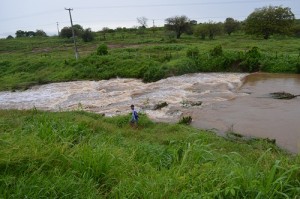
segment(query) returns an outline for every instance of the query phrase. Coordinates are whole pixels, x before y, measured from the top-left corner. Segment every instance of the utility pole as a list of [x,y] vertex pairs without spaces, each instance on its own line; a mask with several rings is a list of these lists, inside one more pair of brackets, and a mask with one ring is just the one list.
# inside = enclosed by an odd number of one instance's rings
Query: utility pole
[[69,11],[71,25],[73,38],[74,43],[75,57],[77,61],[78,59],[78,52],[76,43],[75,34],[73,26],[72,18],[71,14],[71,10],[74,10],[70,8],[68,9],[66,8],[64,9]]
[[59,27],[59,23],[57,22],[56,21],[57,25],[58,36],[60,36]]
[[153,33],[154,35],[155,27],[155,20],[153,18],[153,28],[152,26]]

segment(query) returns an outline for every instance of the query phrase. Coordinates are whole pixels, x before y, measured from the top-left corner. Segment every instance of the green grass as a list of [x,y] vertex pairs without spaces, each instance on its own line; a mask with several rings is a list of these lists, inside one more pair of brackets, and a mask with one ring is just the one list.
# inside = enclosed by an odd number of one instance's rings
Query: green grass
[[146,116],[141,115],[138,129],[132,129],[129,124],[130,115],[107,118],[95,114],[84,112],[62,112],[58,113],[42,112],[36,110],[26,111],[10,111],[0,110],[0,195],[4,198],[297,198],[300,194],[300,156],[290,155],[264,140],[239,140],[227,139],[217,136],[213,133],[195,129],[186,125],[153,123]]
[[[116,77],[122,77],[139,78],[146,82],[156,81],[160,79],[175,75],[198,72],[251,72],[259,70],[266,72],[295,73],[299,73],[300,40],[297,38],[275,36],[268,40],[259,39],[245,35],[241,33],[229,36],[225,35],[219,36],[212,40],[201,40],[193,36],[183,35],[180,40],[169,39],[163,31],[159,30],[154,33],[146,30],[145,34],[139,34],[136,32],[122,32],[106,34],[106,39],[100,34],[98,34],[95,41],[88,43],[78,40],[78,46],[80,57],[79,62],[74,59],[73,44],[71,39],[62,39],[57,37],[39,38],[0,39],[0,90],[9,90],[26,89],[33,85],[55,82],[78,80],[95,80],[108,79]],[[108,45],[108,56],[99,56],[96,54],[98,46],[104,43]],[[249,58],[246,53],[253,48],[257,46],[260,56]],[[216,56],[211,56],[211,50],[218,46],[222,46],[223,54]],[[196,57],[186,55],[191,49],[198,49],[198,56]]]
[[[186,125],[154,123],[142,114],[139,123],[139,129],[132,129],[129,124],[130,116],[121,116],[109,118],[86,112],[67,112],[53,113],[34,110],[28,111],[0,110],[0,198],[297,198],[300,194],[300,156],[288,154],[266,140],[225,139],[210,132],[195,129]],[[114,77],[125,77],[142,78],[145,82],[154,81],[170,76],[194,72],[224,72],[260,70],[270,72],[299,73],[300,39],[275,36],[268,40],[257,39],[243,34],[234,34],[230,36],[219,36],[213,40],[201,40],[192,36],[184,35],[179,40],[169,39],[163,31],[159,30],[153,34],[150,30],[141,35],[134,32],[122,32],[106,34],[106,40],[99,33],[95,41],[88,43],[78,42],[80,58],[77,62],[74,58],[72,40],[54,37],[42,38],[21,38],[9,40],[0,39],[0,90],[26,89],[33,85],[54,82],[89,79],[90,80],[108,79]],[[104,43],[109,46],[109,53],[106,57],[96,55],[98,46]],[[219,45],[223,51],[218,54],[212,52]],[[192,50],[197,56],[186,54]],[[258,46],[258,51],[250,50]]]

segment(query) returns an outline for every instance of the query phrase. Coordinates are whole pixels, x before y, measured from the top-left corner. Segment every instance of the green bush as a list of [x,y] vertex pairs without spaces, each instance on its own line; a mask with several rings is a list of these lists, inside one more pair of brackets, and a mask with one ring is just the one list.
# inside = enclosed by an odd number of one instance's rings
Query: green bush
[[[219,40],[205,41],[200,41],[196,38],[185,35],[181,40],[176,40],[176,44],[169,43],[169,40],[160,41],[161,37],[167,37],[162,28],[153,34],[146,30],[143,41],[136,37],[136,30],[122,30],[122,32],[117,31],[113,34],[107,33],[106,42],[95,49],[95,42],[85,43],[81,40],[78,41],[78,47],[81,55],[79,60],[74,59],[72,39],[63,39],[60,37],[4,39],[0,41],[0,90],[5,90],[13,88],[27,88],[32,85],[49,82],[58,81],[66,81],[84,79],[98,80],[99,79],[107,79],[118,76],[120,77],[141,78],[145,81],[156,81],[163,78],[175,75],[181,75],[186,73],[203,72],[252,72],[257,71],[293,73],[299,72],[299,39],[295,38],[278,38],[274,36],[271,40],[266,41],[253,39],[243,35],[232,35],[232,37],[223,37]],[[115,44],[116,48],[108,49],[107,44]],[[139,44],[151,41],[151,45],[139,45]],[[249,48],[249,46],[258,46],[259,48]],[[242,51],[248,48],[251,50],[244,52]],[[174,38],[171,32],[170,39]],[[98,41],[100,36],[96,33]],[[201,53],[198,53],[198,48]]]
[[199,56],[199,49],[196,47],[192,47],[194,48],[189,48],[187,51],[186,56],[189,58],[198,58]]
[[300,74],[300,62],[297,62],[296,67],[296,73],[299,74]]
[[90,42],[94,40],[94,34],[91,30],[90,28],[86,29],[85,29],[81,36],[81,38],[82,38],[84,42]]
[[213,56],[222,56],[223,54],[223,50],[221,45],[219,45],[215,46],[210,52],[210,55]]
[[298,62],[296,58],[294,57],[280,56],[279,58],[268,56],[264,56],[261,60],[260,62],[261,66],[260,70],[265,72],[280,73],[297,73],[297,64]]
[[253,48],[246,52],[245,55],[244,60],[241,62],[241,66],[246,73],[246,71],[251,72],[255,72],[260,70],[261,62],[261,56],[262,58],[260,51],[259,53],[258,47],[253,47]]
[[105,44],[101,44],[97,49],[97,55],[107,55],[108,53],[108,46]]
[[165,77],[165,72],[163,68],[159,66],[152,66],[148,67],[145,71],[145,72],[143,76],[143,81],[146,82],[154,82],[159,80]]
[[0,61],[0,73],[3,73],[9,69],[11,65],[11,62],[7,61]]
[[187,117],[182,117],[178,123],[180,124],[184,124],[187,125],[191,124],[192,120],[192,117],[190,116],[185,116]]

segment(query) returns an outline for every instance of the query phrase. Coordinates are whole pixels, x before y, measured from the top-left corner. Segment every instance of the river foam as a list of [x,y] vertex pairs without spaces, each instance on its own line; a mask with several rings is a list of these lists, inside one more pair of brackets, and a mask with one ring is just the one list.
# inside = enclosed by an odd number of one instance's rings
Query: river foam
[[[201,73],[172,77],[151,83],[144,83],[140,80],[119,78],[99,81],[82,81],[55,83],[33,87],[25,91],[9,92],[0,92],[0,109],[37,109],[49,111],[59,111],[82,110],[103,114],[107,116],[124,115],[130,113],[130,105],[134,104],[139,112],[146,113],[151,120],[162,122],[178,122],[182,116],[192,116],[193,120],[192,125],[197,128],[215,130],[220,133],[228,131],[233,131],[248,136],[276,139],[278,145],[294,153],[300,153],[300,125],[299,121],[300,113],[300,97],[289,100],[278,100],[267,97],[269,93],[281,91],[285,91],[294,94],[300,94],[300,75],[254,73],[250,75],[237,73]],[[157,110],[157,104],[167,103],[169,105]]]
[[[83,110],[111,116],[130,113],[130,104],[135,105],[139,111],[145,113],[154,120],[161,121],[175,122],[186,112],[188,112],[188,105],[184,102],[202,102],[202,106],[208,106],[213,103],[233,99],[242,94],[235,91],[242,85],[244,77],[248,74],[232,73],[203,73],[199,74],[191,74],[167,78],[153,83],[144,83],[140,80],[119,78],[109,80],[95,81],[81,81],[54,83],[39,86],[35,86],[25,91],[9,92],[0,92],[0,109],[29,109],[36,108],[41,110],[54,111]],[[154,110],[155,105],[165,102],[169,105],[159,110]]]

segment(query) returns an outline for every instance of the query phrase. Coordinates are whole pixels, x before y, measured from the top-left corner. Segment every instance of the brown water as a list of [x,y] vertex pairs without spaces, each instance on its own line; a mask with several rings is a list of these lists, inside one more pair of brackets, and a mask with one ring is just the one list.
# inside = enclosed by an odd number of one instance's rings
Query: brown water
[[244,85],[236,91],[250,94],[231,100],[212,104],[199,110],[192,111],[192,115],[194,119],[193,125],[197,127],[209,129],[214,128],[222,131],[233,130],[244,135],[253,136],[264,138],[276,139],[276,143],[280,146],[292,152],[296,153],[300,153],[300,97],[288,100],[281,100],[269,98],[268,93],[284,91],[293,94],[300,94],[300,75],[270,74],[252,74],[247,76]]
[[[289,100],[278,100],[269,98],[268,94],[272,92],[284,91],[294,94],[300,94],[300,75],[251,74],[229,73],[206,73],[204,74],[192,74],[169,78],[152,83],[145,84],[135,79],[115,79],[99,81],[83,81],[56,83],[33,87],[34,88],[21,92],[0,92],[0,109],[30,109],[34,108],[51,111],[84,110],[111,116],[130,113],[130,104],[135,104],[139,112],[144,112],[154,121],[176,122],[183,116],[190,114],[193,118],[192,126],[207,129],[216,129],[221,132],[233,130],[245,135],[275,139],[280,146],[292,152],[300,153],[300,97]],[[158,110],[154,110],[154,106],[162,102],[167,102],[168,106]],[[195,103],[200,101],[204,103],[200,106],[191,106],[190,102]]]

